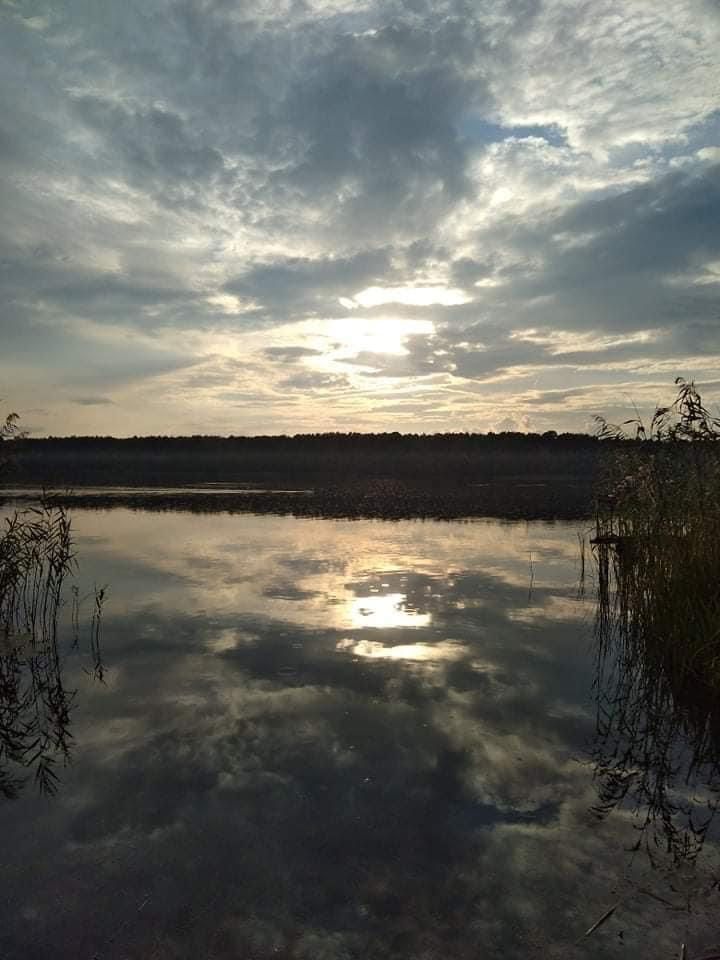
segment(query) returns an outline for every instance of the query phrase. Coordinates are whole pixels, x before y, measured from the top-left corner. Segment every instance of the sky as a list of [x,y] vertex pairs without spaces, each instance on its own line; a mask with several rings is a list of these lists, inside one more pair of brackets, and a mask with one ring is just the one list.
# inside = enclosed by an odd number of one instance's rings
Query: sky
[[325,431],[592,430],[594,414],[620,419],[672,399],[674,377],[695,378],[713,411],[720,400],[720,12],[717,0],[592,0],[124,0],[65,0],[61,3],[0,0],[0,399],[32,434],[269,434]]

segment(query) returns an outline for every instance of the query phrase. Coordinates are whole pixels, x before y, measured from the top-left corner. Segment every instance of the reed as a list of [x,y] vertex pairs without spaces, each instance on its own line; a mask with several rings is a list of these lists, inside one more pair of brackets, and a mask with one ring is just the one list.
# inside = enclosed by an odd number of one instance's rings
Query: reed
[[[679,393],[672,406],[658,409],[648,431],[638,417],[628,422],[635,427],[636,440],[618,446],[606,463],[606,472],[598,492],[594,543],[598,560],[601,618],[612,621],[629,643],[642,646],[644,657],[654,660],[677,688],[704,687],[720,696],[720,420],[710,415],[694,385],[678,379]],[[617,430],[602,422],[603,432],[617,438]]]
[[[598,490],[593,544],[598,580],[596,634],[598,646],[598,742],[597,771],[601,781],[598,813],[630,800],[646,814],[640,826],[656,843],[662,840],[676,857],[696,856],[718,806],[720,781],[720,422],[709,413],[693,383],[677,380],[678,396],[672,405],[657,410],[648,429],[637,416],[618,428],[600,420],[601,435],[616,441]],[[627,437],[626,427],[634,429],[634,437]]]
[[[13,515],[7,519],[4,533],[0,536],[0,796],[11,799],[17,796],[27,778],[26,770],[34,771],[34,778],[41,792],[51,794],[58,788],[57,766],[69,762],[71,744],[70,719],[74,691],[67,689],[63,676],[63,663],[58,636],[59,615],[64,602],[64,587],[75,566],[70,520],[64,508],[47,499],[38,506]],[[104,590],[96,590],[90,629],[90,649],[94,676],[102,681],[103,670],[100,647],[100,636]],[[79,636],[79,596],[74,590],[71,619],[75,647]]]

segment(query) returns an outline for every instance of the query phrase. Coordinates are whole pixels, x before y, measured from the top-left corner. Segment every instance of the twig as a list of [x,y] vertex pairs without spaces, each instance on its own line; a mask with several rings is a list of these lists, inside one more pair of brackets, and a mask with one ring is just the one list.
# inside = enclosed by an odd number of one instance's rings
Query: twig
[[674,910],[682,910],[685,908],[679,906],[643,887],[638,887],[638,892],[650,897],[668,907]]
[[528,601],[531,601],[534,583],[535,571],[532,552],[531,550],[529,553],[529,571],[530,575],[528,597]]
[[612,915],[620,904],[620,900],[612,906],[576,941],[576,945],[589,936],[607,921]]

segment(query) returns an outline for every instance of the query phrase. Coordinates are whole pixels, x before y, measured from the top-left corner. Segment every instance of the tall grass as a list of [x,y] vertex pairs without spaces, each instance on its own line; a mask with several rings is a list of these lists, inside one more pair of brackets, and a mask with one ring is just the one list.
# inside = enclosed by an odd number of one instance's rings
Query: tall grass
[[[598,491],[594,547],[598,577],[598,706],[600,801],[597,810],[601,813],[629,799],[646,814],[640,828],[679,857],[694,856],[702,843],[720,797],[720,422],[705,408],[694,384],[677,380],[678,396],[672,405],[657,410],[648,429],[637,416],[619,428],[601,421],[601,435],[621,442],[615,444]],[[678,814],[684,814],[684,828],[678,828]]]

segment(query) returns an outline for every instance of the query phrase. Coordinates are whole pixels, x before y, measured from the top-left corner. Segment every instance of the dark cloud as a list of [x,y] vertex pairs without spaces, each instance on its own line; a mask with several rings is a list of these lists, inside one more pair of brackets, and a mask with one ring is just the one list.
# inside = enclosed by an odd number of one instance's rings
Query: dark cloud
[[398,355],[378,352],[362,351],[354,355],[342,357],[343,362],[368,368],[364,373],[369,376],[398,377],[413,376],[425,376],[452,369],[452,364],[448,361],[434,357],[432,353],[432,340],[414,338],[414,348],[410,353]]
[[[673,309],[673,297],[666,280],[678,276],[681,283],[688,271],[695,272],[717,256],[720,249],[720,231],[716,228],[720,217],[720,166],[713,166],[699,173],[672,173],[661,179],[615,196],[581,204],[525,236],[519,231],[516,235],[535,246],[549,235],[560,239],[549,245],[549,261],[539,278],[518,283],[520,292],[538,296],[559,287],[561,293],[582,289],[589,296],[606,286],[610,295],[617,282],[622,283],[625,294],[629,285],[659,284],[664,287],[664,295],[670,299],[669,310]],[[615,316],[610,308],[604,327],[613,329]],[[617,320],[620,327],[628,325],[624,311]],[[681,296],[686,293],[690,284],[686,280]]]
[[74,102],[78,119],[102,138],[104,145],[104,157],[95,159],[96,163],[115,168],[120,160],[128,181],[147,191],[158,194],[167,203],[181,203],[195,198],[196,191],[224,175],[224,160],[219,150],[204,143],[201,131],[192,132],[177,113],[155,107],[134,109],[114,101],[86,95]]
[[278,389],[291,391],[300,390],[305,391],[347,389],[350,385],[347,376],[340,374],[327,374],[315,371],[307,370],[283,379],[278,384]]
[[70,398],[73,402],[82,406],[94,406],[113,405],[114,401],[106,397],[100,396],[78,396]]
[[476,282],[493,274],[495,269],[495,265],[492,258],[481,260],[474,259],[470,257],[465,257],[452,262],[451,267],[451,277],[454,284],[466,288],[471,288]]
[[305,347],[293,346],[281,347],[266,348],[263,353],[268,359],[285,363],[296,363],[306,358],[322,355],[322,351]]
[[[289,2],[272,9],[262,0],[242,4],[178,0],[143,10],[88,9],[81,0],[35,5],[32,17],[12,3],[3,7],[0,70],[0,200],[3,216],[0,256],[4,352],[11,370],[28,363],[43,383],[83,379],[88,354],[110,348],[94,328],[115,328],[164,339],[158,350],[183,355],[179,341],[192,332],[195,361],[217,353],[217,333],[228,343],[250,332],[268,331],[252,352],[283,364],[292,360],[271,338],[271,329],[297,321],[353,315],[337,301],[368,286],[444,284],[464,289],[473,302],[454,308],[385,304],[354,315],[434,320],[436,336],[409,340],[407,356],[357,356],[371,378],[446,375],[485,383],[513,376],[532,367],[578,371],[585,367],[686,357],[693,373],[718,354],[718,127],[708,51],[720,42],[720,22],[711,4],[678,5],[653,28],[631,11],[602,10],[591,25],[584,7],[561,7],[553,0],[504,0],[491,9],[458,0],[353,5]],[[593,347],[531,343],[510,334],[526,329],[584,333]],[[606,341],[642,331],[660,331],[643,341],[610,344]],[[152,377],[143,358],[147,337],[136,348],[138,378]],[[9,385],[16,393],[27,383],[27,366]],[[362,392],[363,374],[353,373],[348,383]],[[108,359],[98,356],[89,367],[107,370]]]
[[[179,344],[167,345],[160,339],[145,337],[141,340],[122,331],[117,332],[104,328],[98,332],[76,323],[52,322],[52,317],[40,320],[24,305],[11,303],[3,312],[2,323],[3,340],[7,353],[27,370],[49,357],[52,362],[43,382],[52,384],[54,391],[61,384],[73,388],[73,395],[79,389],[101,390],[191,368],[198,362],[193,352]],[[34,389],[43,389],[39,373]]]
[[330,257],[323,259],[293,258],[258,264],[226,283],[225,289],[230,292],[257,300],[268,310],[277,311],[276,316],[285,317],[289,311],[297,317],[322,307],[338,311],[337,298],[347,296],[362,288],[382,279],[391,262],[387,249],[360,251],[348,257]]
[[593,392],[593,386],[584,387],[539,391],[533,391],[526,394],[522,394],[519,398],[520,402],[525,402],[529,404],[559,406],[565,405],[568,401],[574,398],[589,398]]
[[[349,192],[333,212],[351,229],[375,232],[381,222],[383,234],[393,230],[399,234],[427,222],[471,190],[465,175],[466,151],[455,127],[470,87],[462,66],[467,64],[474,25],[450,19],[432,23],[398,23],[378,30],[367,36],[340,38],[329,51],[313,63],[286,103],[288,122],[302,118],[302,134],[308,145],[304,157],[290,172],[290,182],[305,193],[327,195],[328,191]],[[477,82],[473,83],[473,96],[478,97]]]

